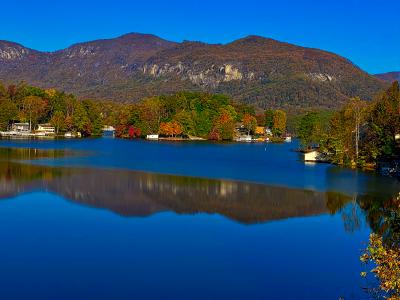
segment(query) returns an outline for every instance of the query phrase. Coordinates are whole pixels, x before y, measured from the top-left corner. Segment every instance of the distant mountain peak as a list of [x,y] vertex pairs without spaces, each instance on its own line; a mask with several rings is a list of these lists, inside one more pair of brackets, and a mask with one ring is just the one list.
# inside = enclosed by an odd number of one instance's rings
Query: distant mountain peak
[[139,39],[143,38],[156,39],[163,39],[153,34],[141,33],[135,32],[131,32],[122,35],[116,38],[119,39]]
[[386,82],[391,83],[395,81],[400,81],[400,71],[396,72],[395,70],[394,72],[390,72],[379,74],[375,74],[374,76]]
[[22,59],[28,55],[32,50],[21,45],[17,43],[6,41],[1,40],[0,43],[0,60],[5,61],[13,61]]

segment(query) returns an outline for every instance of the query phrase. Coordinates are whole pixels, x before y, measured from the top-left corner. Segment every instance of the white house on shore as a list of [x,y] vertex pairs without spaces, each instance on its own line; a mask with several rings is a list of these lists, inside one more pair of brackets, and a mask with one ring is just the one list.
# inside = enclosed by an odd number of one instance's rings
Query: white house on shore
[[45,135],[54,135],[55,133],[55,127],[50,124],[39,124],[36,130],[36,133],[40,135],[40,134]]
[[11,126],[10,131],[14,132],[25,133],[29,133],[30,131],[30,124],[28,123],[13,123]]

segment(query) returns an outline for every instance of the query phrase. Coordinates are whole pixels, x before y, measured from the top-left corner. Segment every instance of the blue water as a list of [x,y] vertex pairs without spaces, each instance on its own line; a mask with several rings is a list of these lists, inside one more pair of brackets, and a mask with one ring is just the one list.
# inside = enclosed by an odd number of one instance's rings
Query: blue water
[[[49,141],[0,141],[0,147],[25,147],[47,149],[67,149],[75,151],[75,155],[54,159],[39,159],[28,162],[0,162],[0,198],[0,266],[0,299],[340,299],[366,299],[362,288],[365,284],[358,274],[364,269],[359,260],[360,252],[366,245],[370,231],[365,214],[354,199],[354,195],[393,194],[398,188],[398,181],[372,174],[337,168],[326,164],[304,165],[292,150],[297,144],[267,144],[166,143],[105,139]],[[329,193],[337,193],[346,199],[344,206],[336,211],[328,210]]]
[[247,144],[195,142],[191,143],[167,142],[151,142],[139,140],[128,140],[105,138],[98,139],[72,140],[35,140],[31,141],[17,140],[0,140],[0,147],[18,147],[46,149],[64,149],[81,151],[81,155],[53,160],[42,160],[37,163],[61,166],[77,166],[111,168],[119,168],[168,174],[223,179],[231,179],[323,191],[330,190],[342,191],[349,194],[385,190],[382,186],[397,184],[393,180],[380,177],[378,179],[375,174],[340,168],[327,164],[304,164],[300,159],[298,153],[292,151],[299,147],[298,142],[279,144]]

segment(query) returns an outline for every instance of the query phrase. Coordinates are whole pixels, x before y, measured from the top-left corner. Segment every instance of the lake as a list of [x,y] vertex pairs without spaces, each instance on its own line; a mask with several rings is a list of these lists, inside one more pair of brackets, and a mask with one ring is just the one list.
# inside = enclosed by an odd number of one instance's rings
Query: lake
[[372,219],[368,208],[373,204],[388,199],[400,191],[399,182],[395,179],[324,164],[303,164],[294,150],[298,142],[283,144],[245,144],[197,142],[179,143],[136,141],[100,138],[75,140],[0,140],[0,264],[1,299],[340,299],[367,299],[363,289],[368,283],[358,275],[366,269],[359,261],[360,254],[368,241]]

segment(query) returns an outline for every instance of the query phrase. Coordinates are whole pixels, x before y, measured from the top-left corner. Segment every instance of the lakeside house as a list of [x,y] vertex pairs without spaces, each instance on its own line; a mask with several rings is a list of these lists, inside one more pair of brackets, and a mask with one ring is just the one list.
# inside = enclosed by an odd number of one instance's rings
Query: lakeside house
[[8,131],[0,131],[0,135],[3,136],[31,136],[33,135],[31,132],[29,123],[14,123],[10,126]]
[[10,128],[11,133],[12,132],[21,133],[30,133],[30,124],[28,123],[13,123]]
[[55,127],[50,124],[39,124],[35,132],[38,135],[55,135]]

